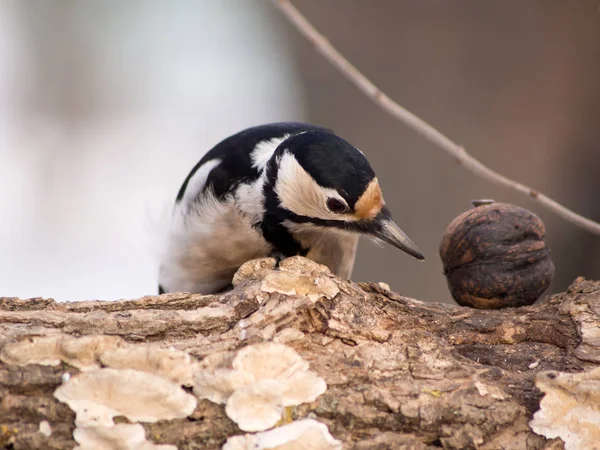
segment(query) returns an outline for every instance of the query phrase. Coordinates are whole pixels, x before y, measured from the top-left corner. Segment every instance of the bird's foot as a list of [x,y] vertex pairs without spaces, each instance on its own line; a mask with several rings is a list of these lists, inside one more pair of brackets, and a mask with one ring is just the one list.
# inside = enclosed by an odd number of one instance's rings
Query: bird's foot
[[274,251],[269,255],[270,257],[275,259],[276,263],[274,268],[278,268],[280,263],[285,259],[288,257],[282,253],[278,251]]

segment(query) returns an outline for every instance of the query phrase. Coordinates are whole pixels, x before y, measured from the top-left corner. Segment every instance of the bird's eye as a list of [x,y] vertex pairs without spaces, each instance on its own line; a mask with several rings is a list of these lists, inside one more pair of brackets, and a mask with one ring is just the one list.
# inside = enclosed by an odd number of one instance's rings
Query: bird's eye
[[327,201],[327,206],[329,210],[335,213],[343,213],[347,211],[347,209],[346,205],[337,199],[335,198],[329,198]]

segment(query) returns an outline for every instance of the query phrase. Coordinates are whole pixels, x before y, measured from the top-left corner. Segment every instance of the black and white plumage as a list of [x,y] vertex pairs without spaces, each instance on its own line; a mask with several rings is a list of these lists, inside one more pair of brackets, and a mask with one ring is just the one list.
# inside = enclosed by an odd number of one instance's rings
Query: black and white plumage
[[303,123],[274,123],[244,130],[220,142],[197,163],[185,180],[177,196],[168,234],[165,251],[160,264],[159,292],[181,291],[214,294],[229,285],[236,270],[246,261],[271,255],[286,256],[302,255],[326,265],[335,273],[344,278],[350,278],[360,234],[387,242],[421,260],[423,256],[414,243],[395,225],[384,203],[378,181],[364,154],[347,142],[326,129]]

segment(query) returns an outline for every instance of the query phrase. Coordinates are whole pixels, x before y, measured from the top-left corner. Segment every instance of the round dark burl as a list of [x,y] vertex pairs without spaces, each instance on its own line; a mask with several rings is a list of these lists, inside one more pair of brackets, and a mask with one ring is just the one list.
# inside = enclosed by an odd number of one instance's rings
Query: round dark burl
[[550,256],[550,250],[544,240],[545,226],[539,217],[527,210],[513,205],[501,203],[494,203],[476,207],[458,216],[448,227],[440,245],[440,253],[449,287],[453,297],[460,305],[483,309],[494,309],[527,305],[533,304],[549,286],[553,278],[555,269]]

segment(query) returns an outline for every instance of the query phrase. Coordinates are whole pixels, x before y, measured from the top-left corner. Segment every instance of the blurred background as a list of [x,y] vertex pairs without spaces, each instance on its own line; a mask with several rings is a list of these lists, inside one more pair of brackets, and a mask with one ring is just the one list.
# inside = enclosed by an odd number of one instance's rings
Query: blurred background
[[[273,121],[296,120],[327,126],[365,152],[377,172],[393,217],[428,257],[423,264],[390,247],[379,248],[362,241],[353,279],[385,282],[402,294],[426,300],[451,302],[437,249],[447,224],[476,198],[492,198],[529,208],[544,220],[557,274],[549,292],[563,291],[577,275],[600,279],[600,238],[564,222],[528,199],[492,185],[463,170],[437,148],[381,111],[325,61],[282,17],[269,1],[199,0],[52,0],[0,0],[0,296],[49,297],[64,300],[131,298],[156,292],[157,258],[153,220],[171,205],[179,186],[196,161],[217,142],[245,127]],[[333,44],[390,96],[465,147],[477,158],[496,170],[541,191],[592,219],[600,220],[600,15],[597,1],[530,0],[522,2],[459,0],[345,1],[295,0],[295,4]]]

